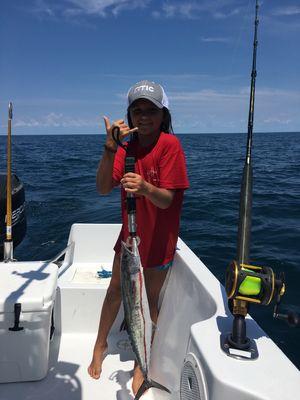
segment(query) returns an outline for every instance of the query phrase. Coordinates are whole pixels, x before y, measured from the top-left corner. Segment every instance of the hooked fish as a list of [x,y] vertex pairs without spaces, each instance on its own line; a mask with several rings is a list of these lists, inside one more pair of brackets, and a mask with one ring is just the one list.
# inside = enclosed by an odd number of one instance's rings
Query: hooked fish
[[166,387],[152,380],[148,377],[150,361],[152,334],[152,324],[142,268],[137,245],[137,238],[132,238],[132,250],[130,250],[126,244],[122,241],[121,258],[121,288],[125,320],[129,337],[136,360],[141,369],[144,377],[144,381],[135,396],[135,400],[139,399],[147,389],[154,387],[171,393]]

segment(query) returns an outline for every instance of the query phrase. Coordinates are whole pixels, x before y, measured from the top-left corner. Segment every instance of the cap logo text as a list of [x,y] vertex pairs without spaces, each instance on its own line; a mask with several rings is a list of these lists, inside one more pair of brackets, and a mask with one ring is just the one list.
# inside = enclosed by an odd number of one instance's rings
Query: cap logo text
[[152,86],[146,85],[143,85],[139,86],[134,89],[134,93],[142,91],[146,90],[144,91],[154,92],[154,87]]

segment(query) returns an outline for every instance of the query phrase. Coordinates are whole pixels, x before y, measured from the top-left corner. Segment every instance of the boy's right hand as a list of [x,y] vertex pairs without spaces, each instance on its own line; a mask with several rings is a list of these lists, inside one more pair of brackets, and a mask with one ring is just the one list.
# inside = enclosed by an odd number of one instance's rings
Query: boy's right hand
[[136,132],[139,129],[137,128],[130,129],[128,125],[126,124],[124,120],[118,120],[114,121],[112,125],[111,125],[108,117],[104,116],[104,119],[106,130],[107,135],[106,140],[106,146],[112,149],[113,150],[117,150],[117,144],[114,140],[112,136],[112,131],[114,127],[118,126],[120,130],[120,138],[119,136],[120,141],[121,141],[132,133]]

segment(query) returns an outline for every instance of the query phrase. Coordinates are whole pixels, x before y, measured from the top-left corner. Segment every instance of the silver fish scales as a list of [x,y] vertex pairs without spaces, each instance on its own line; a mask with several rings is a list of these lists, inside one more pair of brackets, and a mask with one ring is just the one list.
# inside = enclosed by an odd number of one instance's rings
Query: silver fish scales
[[148,375],[149,371],[152,334],[152,324],[142,268],[138,250],[137,239],[133,237],[132,242],[131,251],[124,242],[122,242],[121,257],[121,287],[125,321],[132,348],[144,377],[144,381],[136,395],[135,400],[138,400],[147,389],[153,387],[170,392],[167,388],[150,379]]

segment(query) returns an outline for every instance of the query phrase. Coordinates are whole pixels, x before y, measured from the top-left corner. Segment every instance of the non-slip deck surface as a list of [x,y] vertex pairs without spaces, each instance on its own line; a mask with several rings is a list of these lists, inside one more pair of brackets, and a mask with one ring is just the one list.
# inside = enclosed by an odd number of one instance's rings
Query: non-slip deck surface
[[[134,358],[126,332],[122,332],[109,336],[109,353],[103,363],[103,368],[101,376],[99,380],[94,380],[87,374],[87,368],[90,363],[95,336],[90,334],[65,334],[60,338],[54,335],[51,346],[48,376],[40,381],[16,383],[0,384],[0,400],[99,400],[134,400],[131,390],[132,377],[134,362]],[[141,398],[144,400],[161,399],[165,399],[165,393],[160,393],[155,397],[156,390],[151,389]]]
[[95,336],[90,334],[68,334],[62,335],[61,340],[56,336],[51,343],[49,370],[48,375],[41,381],[17,383],[0,384],[0,400],[36,400],[40,399],[47,400],[91,400],[95,399],[108,400],[116,399],[121,400],[132,400],[131,385],[133,366],[134,364],[133,355],[125,332],[109,337],[109,353],[104,361],[102,374],[100,380],[94,380],[90,378],[87,372],[87,368],[90,363]]

